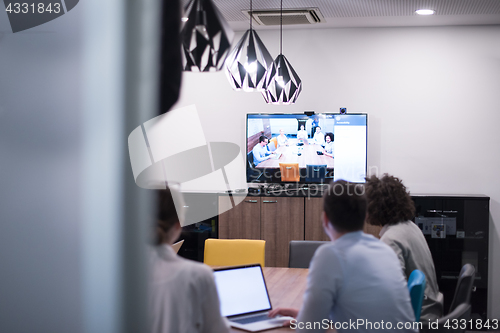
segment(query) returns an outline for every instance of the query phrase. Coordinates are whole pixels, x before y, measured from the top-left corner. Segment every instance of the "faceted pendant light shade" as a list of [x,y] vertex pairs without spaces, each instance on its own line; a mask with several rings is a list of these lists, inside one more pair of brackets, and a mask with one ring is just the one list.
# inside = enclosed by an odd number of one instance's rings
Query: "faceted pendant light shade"
[[218,70],[222,69],[227,56],[229,52],[234,33],[225,20],[220,12],[211,0],[192,0],[188,5],[186,9],[186,15],[188,19],[181,30],[183,55],[183,69],[186,71],[198,71],[205,72]]
[[283,54],[280,54],[274,61],[268,71],[266,79],[267,89],[262,93],[267,103],[272,104],[291,104],[295,103],[302,89],[302,82],[289,62]]
[[255,30],[248,29],[235,47],[229,54],[225,66],[228,79],[234,90],[253,91],[263,91],[267,88],[266,81],[266,73],[273,60],[269,52],[266,48]]

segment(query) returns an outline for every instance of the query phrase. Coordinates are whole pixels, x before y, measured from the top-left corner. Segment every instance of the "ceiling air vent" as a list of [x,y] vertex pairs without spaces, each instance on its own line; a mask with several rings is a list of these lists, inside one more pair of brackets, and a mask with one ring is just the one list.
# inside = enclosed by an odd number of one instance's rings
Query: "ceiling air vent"
[[[318,8],[307,8],[303,9],[283,9],[283,25],[308,24],[313,24],[325,22],[325,20]],[[271,25],[280,25],[280,9],[270,9],[268,10],[254,10],[252,13],[253,19],[260,25],[270,26]],[[248,10],[241,11],[248,16],[246,17],[250,17],[250,11]]]

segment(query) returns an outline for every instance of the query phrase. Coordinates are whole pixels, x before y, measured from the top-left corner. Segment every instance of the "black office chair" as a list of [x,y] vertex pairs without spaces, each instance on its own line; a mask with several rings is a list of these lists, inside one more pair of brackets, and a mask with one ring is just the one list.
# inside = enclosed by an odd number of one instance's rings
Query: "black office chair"
[[329,242],[325,241],[290,241],[289,246],[289,268],[308,268],[311,260],[315,252],[318,247]]
[[458,332],[462,333],[466,330],[460,328],[461,325],[455,329],[449,329],[443,326],[448,319],[459,319],[458,323],[460,323],[460,319],[465,319],[467,322],[470,318],[470,311],[471,313],[470,302],[471,294],[475,276],[475,269],[473,265],[469,264],[465,264],[462,268],[459,277],[455,293],[448,314],[438,320],[438,329],[431,329],[424,324],[423,329],[419,332],[424,333],[434,332],[432,333],[449,332]]
[[327,165],[306,165],[306,182],[323,183],[325,182],[327,167]]
[[[420,333],[465,333],[467,325],[463,325],[469,321],[471,312],[471,305],[466,303],[462,303],[457,305],[454,310],[447,315],[438,319],[437,327],[432,326],[430,329],[427,325],[424,325],[420,331]],[[449,327],[445,327],[444,325],[449,325]],[[435,323],[435,321],[432,322]]]
[[262,175],[263,172],[255,168],[254,161],[253,151],[250,151],[247,155],[247,182],[254,182],[259,180]]
[[470,300],[475,276],[475,267],[470,264],[465,264],[462,268],[459,277],[454,297],[450,306],[449,313],[453,312],[457,306],[463,303],[470,304]]

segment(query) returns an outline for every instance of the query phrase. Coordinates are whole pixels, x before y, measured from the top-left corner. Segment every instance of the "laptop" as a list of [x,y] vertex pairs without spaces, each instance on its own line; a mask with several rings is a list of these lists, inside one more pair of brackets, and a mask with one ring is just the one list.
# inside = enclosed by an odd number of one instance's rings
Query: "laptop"
[[281,327],[285,321],[293,319],[292,317],[281,317],[269,318],[268,313],[272,308],[266,284],[260,264],[221,268],[214,270],[215,281],[220,301],[221,314],[229,320],[231,326],[237,328],[248,331],[254,332]]
[[277,153],[270,156],[272,157],[270,158],[275,159],[279,159],[282,155],[282,153]]
[[178,253],[178,251],[179,251],[181,247],[184,242],[184,240],[182,240],[177,242],[173,244],[172,245],[172,246],[175,252]]

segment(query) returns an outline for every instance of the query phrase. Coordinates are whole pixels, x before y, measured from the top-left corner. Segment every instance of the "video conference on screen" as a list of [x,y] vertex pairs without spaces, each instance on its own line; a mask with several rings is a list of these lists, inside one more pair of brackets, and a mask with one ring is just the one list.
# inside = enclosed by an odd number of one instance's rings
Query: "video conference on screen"
[[246,126],[247,140],[247,182],[284,183],[328,183],[333,180],[343,179],[351,182],[364,183],[366,175],[367,133],[367,114],[341,114],[328,113],[309,116],[302,114],[248,114]]

